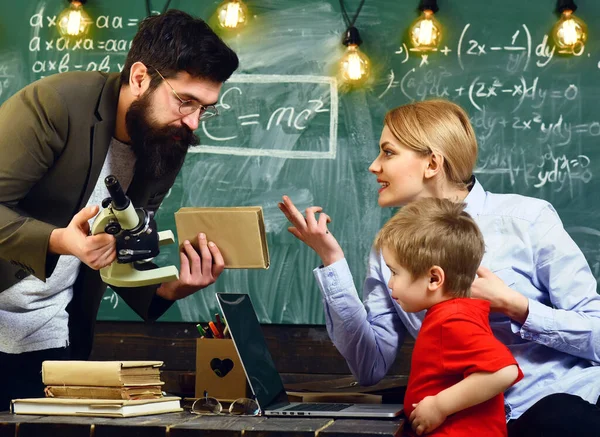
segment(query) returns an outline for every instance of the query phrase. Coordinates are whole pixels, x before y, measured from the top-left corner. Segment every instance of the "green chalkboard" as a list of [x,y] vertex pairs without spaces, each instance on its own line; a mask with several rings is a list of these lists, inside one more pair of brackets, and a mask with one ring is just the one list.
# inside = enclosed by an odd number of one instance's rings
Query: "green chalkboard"
[[[365,89],[345,92],[338,87],[332,72],[343,50],[340,40],[345,27],[338,1],[247,0],[252,17],[248,27],[238,34],[223,35],[242,60],[238,74],[224,86],[220,104],[222,115],[199,128],[202,145],[193,149],[157,217],[160,229],[175,229],[173,213],[182,206],[263,205],[272,264],[269,270],[226,270],[216,285],[175,304],[161,320],[206,321],[215,310],[214,291],[250,292],[262,323],[323,323],[322,304],[311,270],[320,263],[315,254],[287,233],[287,223],[276,206],[283,193],[289,195],[300,208],[321,204],[333,219],[331,230],[342,244],[359,288],[366,269],[366,256],[376,231],[392,212],[377,207],[377,182],[366,168],[376,155],[383,116],[388,109],[410,101],[442,96],[457,102],[469,112],[479,138],[480,154],[476,174],[488,191],[515,192],[552,201],[574,239],[580,244],[596,276],[600,276],[600,142],[600,49],[600,2],[580,0],[577,14],[588,23],[590,34],[587,46],[578,56],[559,57],[547,37],[556,19],[554,0],[489,0],[440,0],[438,17],[445,33],[440,51],[425,56],[411,51],[404,41],[407,27],[416,16],[418,1],[367,0],[356,22],[365,43],[361,46],[373,63],[373,80]],[[39,77],[63,71],[94,69],[119,72],[138,21],[146,16],[145,0],[89,0],[86,6],[95,21],[91,39],[68,45],[56,35],[55,17],[66,4],[65,0],[34,0],[3,5],[0,20],[0,101]],[[138,320],[136,316],[109,290],[101,306],[100,319]],[[171,6],[211,20],[218,1],[172,0]],[[160,265],[179,262],[174,248],[165,248],[157,260]],[[352,16],[360,0],[345,0],[346,8]],[[152,10],[161,11],[166,1],[152,1]]]

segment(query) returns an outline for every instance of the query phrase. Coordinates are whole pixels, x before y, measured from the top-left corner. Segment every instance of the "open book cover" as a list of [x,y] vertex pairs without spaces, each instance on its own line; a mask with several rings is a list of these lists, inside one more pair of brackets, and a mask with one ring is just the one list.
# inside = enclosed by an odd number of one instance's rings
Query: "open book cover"
[[175,214],[175,219],[178,239],[180,246],[188,239],[197,250],[197,237],[200,232],[205,233],[208,240],[215,243],[224,257],[225,268],[235,269],[268,268],[270,263],[262,207],[258,206],[248,206],[246,207],[188,207],[180,208]]
[[100,386],[107,387],[161,385],[160,376],[160,367],[164,365],[162,361],[43,361],[42,366],[42,381],[47,386]]
[[46,415],[65,415],[107,417],[130,417],[182,411],[179,397],[165,397],[160,399],[138,400],[117,400],[81,399],[37,398],[11,400],[11,412],[15,414]]

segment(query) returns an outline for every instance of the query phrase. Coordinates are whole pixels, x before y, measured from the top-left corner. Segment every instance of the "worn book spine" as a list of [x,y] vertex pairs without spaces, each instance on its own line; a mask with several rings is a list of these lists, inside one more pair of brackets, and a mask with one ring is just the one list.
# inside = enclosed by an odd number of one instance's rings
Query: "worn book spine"
[[45,390],[46,397],[63,398],[86,399],[111,399],[126,400],[149,399],[154,399],[162,397],[161,386],[135,387],[130,388],[116,387],[97,387],[75,386],[47,386]]

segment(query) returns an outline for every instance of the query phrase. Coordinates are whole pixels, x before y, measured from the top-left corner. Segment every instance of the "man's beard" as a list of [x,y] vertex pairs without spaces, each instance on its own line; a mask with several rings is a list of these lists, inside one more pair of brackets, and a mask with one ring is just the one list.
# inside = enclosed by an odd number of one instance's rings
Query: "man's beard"
[[159,178],[181,167],[189,146],[198,144],[199,140],[192,130],[184,125],[178,127],[172,126],[157,127],[157,122],[149,118],[151,104],[150,97],[152,92],[147,92],[141,97],[132,103],[126,114],[126,124],[127,132],[131,139],[132,147],[137,159],[136,164],[136,170],[142,171],[147,177]]

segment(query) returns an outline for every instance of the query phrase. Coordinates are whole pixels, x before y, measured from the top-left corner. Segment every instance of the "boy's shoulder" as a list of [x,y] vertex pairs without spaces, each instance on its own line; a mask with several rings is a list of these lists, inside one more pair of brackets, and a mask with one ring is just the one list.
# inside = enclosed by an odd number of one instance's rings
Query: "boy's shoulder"
[[437,304],[428,309],[423,324],[427,331],[433,335],[452,336],[462,336],[470,334],[481,333],[485,332],[493,335],[489,324],[490,302],[481,299],[461,298],[453,298]]

